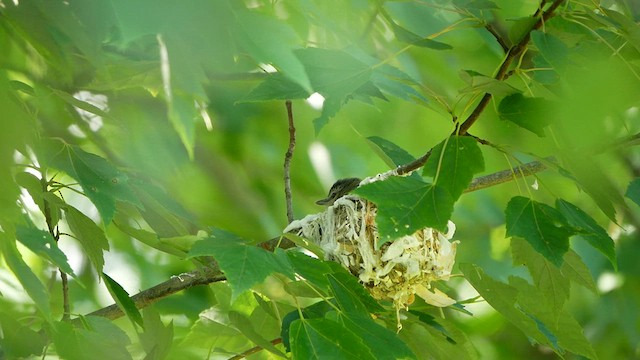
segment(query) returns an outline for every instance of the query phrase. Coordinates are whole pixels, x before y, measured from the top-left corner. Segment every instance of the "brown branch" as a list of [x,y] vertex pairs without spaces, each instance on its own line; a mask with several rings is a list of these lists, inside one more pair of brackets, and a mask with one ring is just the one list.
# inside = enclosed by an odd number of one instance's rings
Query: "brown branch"
[[[508,169],[484,176],[473,179],[472,183],[469,186],[464,192],[470,192],[480,190],[492,186],[514,180],[517,178],[524,177],[546,170],[547,166],[538,161],[534,161],[522,165],[512,169]],[[553,158],[548,158],[549,161],[553,161]]]
[[[206,267],[176,276],[164,282],[143,291],[131,297],[137,308],[143,308],[167,296],[195,286],[206,285],[215,282],[226,280],[219,268],[216,262]],[[97,316],[106,318],[112,320],[122,317],[124,314],[120,308],[115,304],[103,308],[95,311],[86,316]],[[74,319],[74,323],[79,322],[79,319]]]
[[288,119],[289,139],[289,143],[287,151],[285,155],[284,166],[284,177],[285,193],[288,223],[291,223],[294,219],[292,204],[291,182],[290,177],[290,167],[292,159],[296,141],[295,136],[295,129],[292,108],[292,104],[290,100],[287,100],[285,103],[287,111]]
[[[245,358],[262,350],[263,348],[259,346],[256,346],[242,353],[229,358],[229,360],[237,360]],[[277,345],[283,342],[281,338],[278,338],[270,341],[272,345]]]

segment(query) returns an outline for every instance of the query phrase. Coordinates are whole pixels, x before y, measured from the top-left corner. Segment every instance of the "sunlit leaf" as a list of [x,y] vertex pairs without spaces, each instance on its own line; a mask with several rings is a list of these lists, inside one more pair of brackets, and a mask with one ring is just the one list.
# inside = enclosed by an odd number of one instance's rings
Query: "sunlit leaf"
[[[235,15],[239,25],[237,31],[238,36],[244,48],[248,50],[250,55],[262,63],[271,63],[278,69],[290,80],[308,92],[312,92],[312,84],[303,64],[295,55],[292,50],[293,46],[298,46],[301,42],[297,35],[287,24],[270,17],[249,11],[236,11]],[[272,36],[277,33],[279,36]]]
[[161,320],[160,315],[154,307],[150,306],[143,309],[142,317],[144,324],[144,332],[139,334],[140,340],[147,355],[146,359],[165,359],[172,344],[174,336],[173,321],[170,321],[166,326]]
[[267,339],[254,328],[254,325],[249,318],[244,315],[240,313],[232,310],[229,314],[229,319],[231,324],[237,329],[245,336],[254,343],[266,350],[285,359],[285,355],[275,346]]
[[10,331],[4,331],[2,339],[0,339],[0,347],[3,351],[3,355],[7,358],[27,358],[31,356],[41,356],[44,348],[47,343],[47,340],[44,334],[41,334],[20,323],[17,319],[15,319],[13,314],[3,312],[0,312],[0,326],[4,329],[10,329]]
[[103,251],[109,249],[109,244],[103,230],[99,227],[89,218],[81,212],[72,206],[65,207],[65,218],[69,227],[81,245],[90,261],[98,272],[101,273],[104,266],[104,262]]
[[409,163],[416,159],[411,155],[408,152],[392,142],[383,138],[376,136],[367,137],[368,142],[367,142],[374,151],[391,169],[401,165]]
[[30,226],[18,226],[16,229],[16,237],[21,243],[40,256],[49,259],[53,264],[66,273],[74,277],[76,276],[68,263],[66,255],[61,251],[56,242],[49,232],[37,228],[30,224]]
[[403,42],[416,46],[430,48],[436,50],[444,50],[453,49],[450,45],[424,37],[422,37],[404,28],[392,21],[390,23],[394,33],[398,39]]
[[52,339],[57,352],[61,358],[73,360],[79,360],[86,359],[88,353],[92,357],[105,359],[124,360],[129,360],[133,358],[126,347],[132,343],[126,333],[111,321],[102,317],[89,316],[82,318],[84,325],[77,327],[68,322],[59,322],[54,325],[52,331]]
[[275,254],[258,247],[252,245],[235,235],[219,229],[215,229],[208,238],[196,242],[189,252],[188,257],[201,256],[213,256],[217,261],[221,269],[225,274],[232,288],[232,298],[234,299],[247,290],[263,281],[266,277],[275,272],[284,274],[291,278],[295,278],[293,272],[284,252],[277,250]]
[[9,269],[13,272],[24,289],[29,296],[34,302],[41,315],[46,319],[51,321],[51,309],[49,303],[49,295],[44,286],[30,268],[24,261],[15,244],[14,240],[7,237],[6,233],[0,231],[0,250],[2,250],[3,258]]
[[563,275],[594,293],[594,294],[598,294],[598,289],[590,270],[585,263],[575,251],[569,250],[565,255],[563,264],[561,270]]
[[431,154],[424,167],[423,171],[423,175],[433,178],[435,184],[447,190],[453,199],[457,200],[463,192],[469,186],[474,174],[484,171],[484,158],[476,140],[467,136],[451,136],[434,147]]
[[511,248],[514,265],[522,265],[526,266],[533,280],[534,286],[544,293],[550,304],[549,310],[554,313],[554,319],[559,316],[565,302],[569,299],[570,283],[569,279],[564,276],[559,268],[548,260],[534,249],[527,241],[519,238],[512,238],[511,243]]
[[380,241],[379,246],[388,241],[414,232],[425,227],[431,227],[446,233],[447,224],[453,210],[453,200],[447,189],[439,185],[426,183],[413,177],[393,177],[383,181],[375,182],[360,187],[353,192],[356,194],[362,196],[375,203],[378,207],[377,222],[380,235]]
[[127,316],[133,323],[139,325],[140,327],[144,327],[143,319],[134,302],[129,295],[120,284],[119,284],[105,273],[102,273],[102,277],[108,290],[115,302],[118,306]]
[[58,141],[52,140],[47,145],[46,149],[52,165],[64,171],[78,181],[87,196],[99,210],[103,223],[108,224],[111,220],[115,212],[116,201],[126,201],[138,206],[142,205],[133,192],[129,184],[129,177],[123,172],[114,167],[110,162],[100,156],[86,152],[77,146],[65,144]]

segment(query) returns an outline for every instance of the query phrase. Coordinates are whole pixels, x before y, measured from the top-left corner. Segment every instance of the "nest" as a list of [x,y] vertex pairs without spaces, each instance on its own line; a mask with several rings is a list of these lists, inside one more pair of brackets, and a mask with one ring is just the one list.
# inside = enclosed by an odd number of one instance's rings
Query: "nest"
[[332,260],[340,263],[354,275],[369,291],[375,299],[392,301],[397,310],[405,308],[414,301],[416,294],[428,303],[442,308],[456,302],[437,289],[431,290],[431,282],[439,280],[448,280],[454,263],[457,241],[451,242],[455,229],[455,224],[449,220],[447,234],[428,228],[424,228],[412,234],[398,238],[392,242],[384,244],[380,249],[375,248],[379,238],[375,220],[377,212],[376,205],[355,195],[347,195],[337,200],[323,212],[292,222],[284,231],[309,239],[321,247],[325,254],[325,260]]

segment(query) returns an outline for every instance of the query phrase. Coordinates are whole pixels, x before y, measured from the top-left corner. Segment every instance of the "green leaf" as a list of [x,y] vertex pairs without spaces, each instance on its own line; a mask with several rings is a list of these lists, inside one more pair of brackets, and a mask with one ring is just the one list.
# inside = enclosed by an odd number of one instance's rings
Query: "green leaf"
[[572,250],[569,250],[565,255],[563,264],[561,270],[562,274],[571,280],[581,285],[596,294],[598,294],[598,290],[596,284],[590,271],[586,264],[582,260],[578,254]]
[[14,240],[9,238],[6,233],[0,231],[0,249],[2,252],[4,260],[9,268],[15,275],[29,296],[34,302],[36,307],[47,321],[52,321],[51,315],[51,311],[49,303],[49,295],[44,286],[30,268],[24,261],[15,244]]
[[228,315],[231,324],[237,329],[246,337],[250,340],[257,345],[270,352],[282,358],[286,358],[285,354],[278,349],[267,339],[254,328],[254,325],[250,319],[243,314],[236,311],[231,311]]
[[467,136],[451,136],[434,147],[430,157],[424,167],[423,176],[429,176],[434,179],[434,183],[447,190],[453,199],[457,200],[472,181],[473,175],[484,170],[484,161],[482,153],[475,139]]
[[464,273],[465,277],[488,303],[528,336],[539,343],[549,345],[561,355],[565,349],[592,359],[596,359],[597,355],[584,335],[580,326],[567,311],[563,311],[555,320],[546,295],[537,288],[528,284],[526,280],[516,277],[510,277],[508,285],[497,281],[485,273],[480,267],[470,264],[460,264],[459,268]]
[[63,91],[51,88],[51,92],[63,100],[68,104],[88,112],[97,115],[106,119],[110,118],[109,114],[98,107],[92,104],[82,100],[80,100],[68,93]]
[[295,321],[291,324],[290,335],[291,351],[294,359],[374,359],[376,358],[364,344],[359,335],[357,335],[337,322],[326,319],[312,319],[306,320],[300,319]]
[[82,317],[83,327],[77,327],[68,322],[59,322],[54,324],[52,334],[52,338],[56,351],[60,358],[74,360],[82,360],[86,359],[88,353],[93,358],[100,359],[131,360],[132,358],[127,349],[131,342],[125,332],[106,318],[93,316]]
[[593,247],[607,257],[615,269],[617,269],[617,264],[614,241],[608,234],[606,230],[599,226],[594,219],[572,203],[562,199],[556,199],[556,207],[572,227],[578,230],[578,235],[589,243]]
[[64,272],[76,278],[76,276],[68,263],[68,260],[65,254],[61,251],[56,242],[49,232],[36,228],[31,224],[28,226],[24,226],[18,225],[16,228],[16,238],[25,246],[38,255],[47,259]]
[[129,186],[129,179],[127,175],[117,169],[105,159],[94,154],[86,152],[77,146],[65,144],[59,141],[51,140],[46,144],[43,155],[50,160],[52,166],[64,171],[78,181],[87,196],[98,209],[105,225],[109,224],[114,215],[117,200],[129,202],[137,206],[142,205]]
[[101,273],[104,265],[103,250],[109,250],[109,244],[103,230],[95,224],[92,220],[72,206],[67,206],[65,210],[67,224],[83,248],[88,258],[99,273]]
[[454,0],[453,3],[455,6],[461,9],[470,9],[468,8],[479,10],[495,10],[499,8],[494,1],[486,0]]
[[524,17],[512,20],[513,24],[509,29],[508,35],[511,43],[515,44],[521,41],[531,30],[538,19],[535,17],[528,16],[530,17]]
[[173,321],[169,322],[169,325],[164,325],[161,320],[160,315],[157,310],[155,310],[153,306],[148,306],[143,310],[142,317],[144,325],[144,332],[139,334],[140,341],[147,355],[144,360],[156,360],[165,359],[172,345],[174,336]]
[[495,96],[505,96],[520,92],[519,90],[506,82],[498,80],[492,77],[487,76],[472,70],[462,70],[459,74],[463,81],[467,83],[469,86],[458,91],[462,94],[468,94],[489,93]]
[[575,234],[575,230],[568,225],[561,213],[546,204],[540,203],[524,197],[516,196],[510,200],[505,211],[506,219],[506,235],[522,237],[530,243],[536,251],[540,253],[552,263],[559,267],[562,265],[564,254],[569,250],[569,237]]
[[359,335],[364,344],[377,359],[416,359],[417,357],[413,352],[399,337],[396,333],[378,324],[372,320],[370,316],[358,316],[348,312],[338,314],[338,321],[344,326],[352,332]]
[[562,70],[567,67],[570,63],[568,59],[570,58],[568,48],[561,40],[550,34],[537,30],[531,31],[531,41],[536,46],[540,53],[548,63],[557,70]]
[[569,279],[562,274],[561,270],[536,251],[533,248],[527,241],[519,238],[511,238],[511,248],[514,265],[525,265],[528,269],[533,281],[534,286],[547,298],[550,305],[550,309],[554,315],[554,321],[558,317],[566,301],[569,299],[570,283]]
[[371,68],[366,64],[347,53],[343,51],[314,48],[307,48],[295,51],[296,54],[305,66],[306,71],[310,79],[313,89],[325,97],[322,115],[313,121],[317,133],[337,112],[353,93],[370,80],[371,74]]
[[119,284],[105,273],[102,273],[102,277],[108,290],[118,307],[124,312],[134,325],[136,324],[143,328],[144,328],[144,322],[142,316],[138,310],[134,302],[129,295],[120,284]]
[[552,317],[554,312],[550,308],[550,305],[547,297],[535,287],[530,285],[526,280],[516,277],[509,277],[509,284],[519,291],[517,309],[523,314],[533,321],[537,329],[545,338],[544,343],[551,346],[560,356],[567,350],[591,359],[597,359],[597,356],[590,343],[583,334],[583,330],[580,325],[573,317],[570,313],[565,310],[556,318]]
[[0,348],[3,352],[3,357],[9,359],[28,358],[33,355],[41,357],[44,348],[48,342],[45,335],[32,330],[28,326],[23,326],[20,322],[16,320],[12,314],[4,312],[0,312],[0,326],[3,330],[3,336],[0,340]]
[[364,303],[365,300],[368,304],[372,304],[379,311],[384,310],[376,302],[357,281],[356,278],[348,274],[341,273],[343,274],[329,274],[327,275],[331,288],[333,294],[341,310],[350,315],[365,317],[369,317],[370,313]]
[[[336,310],[335,309],[334,301],[331,300],[327,301],[320,301],[303,309],[302,310],[302,319],[312,319],[323,318],[328,312]],[[301,312],[296,309],[296,310],[290,312],[282,318],[281,337],[286,350],[290,353],[291,349],[290,342],[291,324],[301,318]]]
[[[67,206],[66,204],[61,198],[54,194],[54,190],[50,190],[47,192],[43,193],[43,185],[40,179],[39,179],[32,174],[26,172],[22,172],[15,175],[15,180],[17,184],[26,189],[29,194],[40,210],[44,214],[48,212],[49,214],[49,223],[53,226],[57,225],[61,217],[61,209]],[[45,202],[46,200],[47,207],[45,207]]]
[[554,105],[547,100],[540,98],[525,98],[521,93],[516,93],[503,98],[499,104],[498,111],[500,118],[504,120],[509,121],[519,126],[532,132],[541,137],[545,137],[544,128],[552,122],[554,114],[553,109]]
[[276,271],[294,279],[294,274],[284,252],[277,250],[275,254],[258,247],[250,245],[244,240],[233,234],[219,229],[214,229],[209,238],[196,242],[188,254],[189,257],[202,256],[213,256],[226,276],[232,289],[232,299],[235,300],[238,296],[252,287],[262,282],[265,278]]
[[430,48],[436,50],[448,50],[453,48],[450,45],[424,37],[422,37],[408,30],[397,24],[393,20],[389,21],[389,22],[396,37],[399,41],[407,43],[411,45],[422,47]]
[[[155,233],[146,230],[133,228],[125,223],[127,222],[121,222],[114,219],[114,225],[124,233],[132,237],[149,246],[166,253],[171,254],[180,258],[186,258],[189,247],[183,247],[167,238],[161,238]],[[192,237],[193,242],[199,239],[196,235]]]
[[132,189],[142,204],[142,208],[139,208],[140,214],[153,230],[162,238],[166,238],[189,235],[191,232],[192,224],[195,223],[195,218],[189,213],[174,199],[162,189],[152,183],[135,181],[132,185]]
[[273,100],[284,100],[303,99],[308,97],[310,93],[297,84],[280,73],[276,73],[270,75],[241,100],[241,102],[255,102]]
[[438,185],[426,183],[413,177],[392,177],[384,181],[380,181],[361,186],[352,192],[376,203],[378,207],[377,222],[380,235],[379,247],[386,242],[399,237],[412,234],[416,231],[425,227],[430,227],[446,233],[447,225],[453,210],[454,201],[449,193],[445,188]]
[[249,11],[236,11],[235,15],[238,22],[237,35],[242,45],[249,53],[254,58],[259,62],[272,64],[290,80],[298,85],[307,92],[312,92],[312,84],[303,64],[295,55],[292,50],[294,46],[299,46],[301,41],[295,32],[285,23],[276,19],[253,12]]
[[401,165],[409,163],[416,159],[406,151],[394,143],[378,136],[366,137],[367,143],[374,151],[391,169]]
[[637,178],[632,181],[629,184],[625,193],[625,196],[631,200],[640,207],[640,178]]
[[591,157],[584,157],[583,155],[569,151],[564,154],[563,160],[573,176],[576,183],[593,199],[600,209],[612,222],[617,223],[616,216],[616,206],[623,207],[627,207],[617,187],[611,180],[608,175],[599,167],[598,160]]
[[327,263],[315,258],[313,258],[301,252],[287,252],[288,259],[294,271],[314,286],[322,291],[327,292],[329,289],[329,282],[326,275],[332,272],[332,270]]

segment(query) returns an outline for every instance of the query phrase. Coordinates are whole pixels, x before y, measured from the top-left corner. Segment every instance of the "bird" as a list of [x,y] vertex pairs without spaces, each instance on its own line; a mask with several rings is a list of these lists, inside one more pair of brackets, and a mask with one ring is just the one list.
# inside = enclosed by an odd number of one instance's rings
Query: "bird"
[[316,204],[320,205],[331,206],[339,198],[347,194],[358,187],[362,179],[356,178],[343,178],[345,179],[340,179],[335,182],[330,189],[327,197],[323,199],[316,201]]

